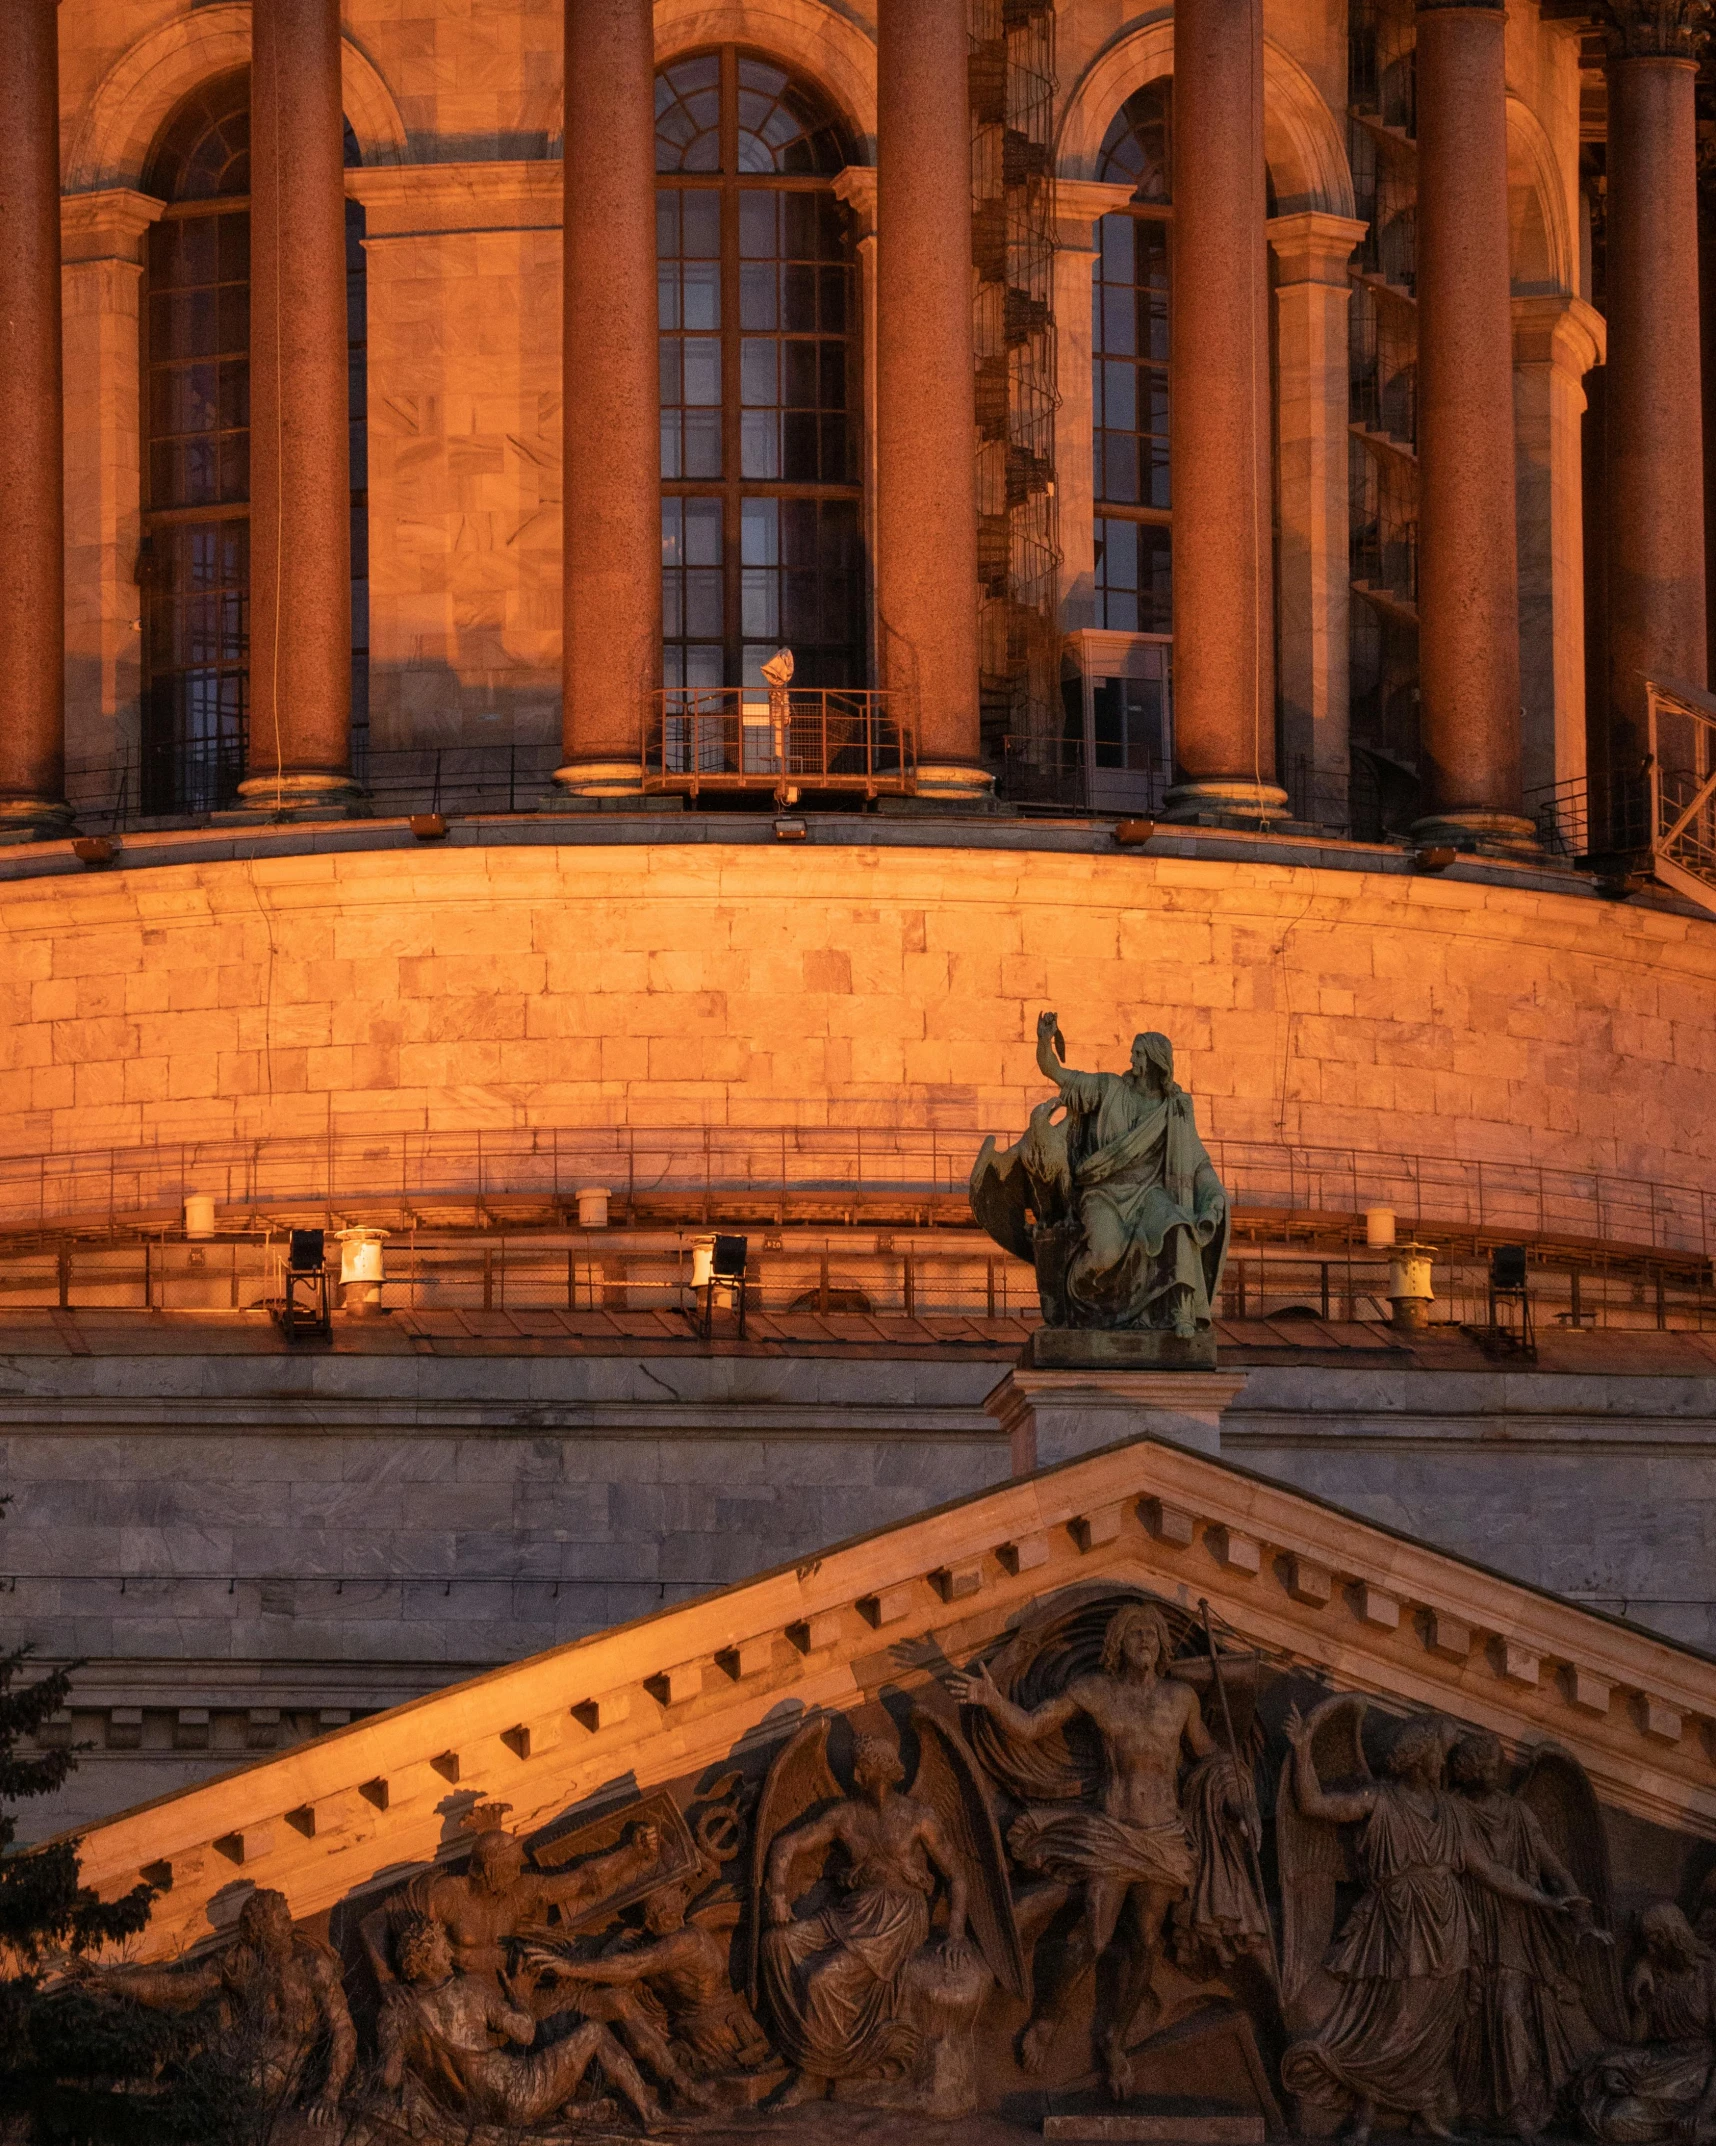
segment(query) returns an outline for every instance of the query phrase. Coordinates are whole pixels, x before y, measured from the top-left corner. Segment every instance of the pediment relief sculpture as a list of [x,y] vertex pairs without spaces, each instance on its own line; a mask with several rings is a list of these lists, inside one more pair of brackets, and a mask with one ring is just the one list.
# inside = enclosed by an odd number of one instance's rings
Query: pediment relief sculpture
[[[92,1969],[84,1980],[129,2001],[198,2014],[206,2045],[236,2051],[245,2019],[269,2023],[246,2057],[252,2093],[278,2104],[275,2140],[553,2142],[630,2127],[803,2133],[827,2101],[913,2122],[988,2114],[1035,2131],[1055,2112],[1168,2108],[1238,2121],[1252,2135],[1415,2128],[1439,2136],[1586,2136],[1604,2146],[1716,2139],[1716,1888],[1630,1916],[1618,1908],[1608,1822],[1578,1761],[1550,1744],[1511,1757],[1490,1731],[1350,1691],[1138,1584],[1099,1580],[1054,1589],[962,1660],[912,1642],[852,1711],[753,1711],[722,1767],[617,1792],[516,1838],[474,1793],[458,1797],[466,1833],[439,1863],[358,1890],[319,1928],[294,1930],[280,1894],[255,1890],[225,1947],[169,1967]],[[1647,1861],[1686,1852],[1665,1835]]]

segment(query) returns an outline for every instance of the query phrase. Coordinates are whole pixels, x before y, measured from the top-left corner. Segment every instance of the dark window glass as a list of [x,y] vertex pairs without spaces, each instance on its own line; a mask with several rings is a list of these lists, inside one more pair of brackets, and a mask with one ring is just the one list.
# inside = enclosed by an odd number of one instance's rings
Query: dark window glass
[[826,182],[849,160],[843,131],[815,94],[769,63],[729,48],[676,63],[658,76],[658,251],[666,681],[671,685],[760,684],[759,665],[784,644],[794,647],[798,681],[809,686],[861,684],[864,674],[853,263],[847,213]]
[[[144,516],[138,572],[145,600],[141,800],[146,813],[199,813],[230,804],[244,770],[248,703],[249,508],[249,75],[243,69],[204,83],[177,106],[148,160],[144,186],[169,206],[149,232],[143,317]],[[353,745],[360,768],[367,733],[368,580],[363,211],[350,202],[346,230],[352,486],[353,628]],[[358,162],[356,141],[346,128],[346,162]]]
[[1171,504],[1169,436],[1169,316],[1171,269],[1171,83],[1160,79],[1133,94],[1109,128],[1098,167],[1101,179],[1134,184],[1132,204],[1101,219],[1093,275],[1093,440],[1098,556],[1098,624],[1119,630],[1166,633],[1172,630],[1168,517]]

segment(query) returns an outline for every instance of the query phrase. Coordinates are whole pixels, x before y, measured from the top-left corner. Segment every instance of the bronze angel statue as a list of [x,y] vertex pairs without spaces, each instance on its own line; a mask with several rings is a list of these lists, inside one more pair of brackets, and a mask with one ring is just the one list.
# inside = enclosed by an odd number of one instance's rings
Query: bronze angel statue
[[[1444,1786],[1445,1762],[1462,1731],[1439,1716],[1413,1719],[1397,1730],[1376,1779],[1361,1740],[1367,1702],[1344,1694],[1323,1702],[1305,1719],[1292,1712],[1276,1817],[1283,1917],[1282,2000],[1292,2041],[1282,2061],[1282,2083],[1301,2103],[1350,2114],[1349,2138],[1363,2146],[1381,2109],[1400,2112],[1434,2136],[1452,2137],[1465,2100],[1484,2099],[1500,2126],[1529,2126],[1547,2115],[1579,2037],[1574,2023],[1550,2015],[1502,1972],[1536,1982],[1571,1963],[1576,1939],[1591,1924],[1592,1908],[1533,1813],[1488,1809]],[[1336,1931],[1337,1887],[1356,1882],[1363,1890],[1343,1926]],[[1548,1771],[1540,1779],[1541,1807],[1552,1814],[1567,1785]],[[1469,1769],[1481,1797],[1491,1794],[1488,1765]],[[1559,2006],[1560,1984],[1529,1993]],[[1475,1982],[1476,2019],[1467,2024]]]
[[[772,1767],[757,1810],[752,1911],[751,1993],[794,2072],[780,2105],[823,2097],[838,2080],[862,2097],[945,2117],[969,2112],[979,2101],[972,2033],[980,2006],[996,1983],[1022,1997],[1024,1965],[1001,1844],[977,1768],[958,1733],[922,1708],[911,1715],[919,1759],[908,1791],[898,1744],[885,1734],[855,1738],[850,1795],[841,1788],[828,1759],[829,1719],[813,1721],[794,1738]],[[939,1944],[930,1938],[937,1895],[946,1895],[946,1925]]]
[[[1221,1973],[1249,1954],[1268,1959],[1272,1936],[1256,1858],[1258,1824],[1249,1748],[1257,1657],[1177,1658],[1175,1647],[1190,1631],[1190,1619],[1146,1598],[1108,1589],[1092,1590],[1024,1627],[994,1660],[949,1681],[956,1697],[972,1710],[970,1737],[986,1768],[1026,1807],[1009,1829],[1008,1843],[1018,1863],[1076,1891],[1081,1913],[1058,1975],[1025,2033],[1020,2057],[1027,2071],[1041,2071],[1083,1985],[1119,1935],[1124,1947],[1118,1998],[1096,2035],[1110,2091],[1124,2099],[1134,2083],[1130,2052],[1143,2026],[1164,2024],[1154,1988],[1167,1951],[1194,1977]],[[1225,1748],[1206,1724],[1200,1698],[1220,1673],[1239,1750]]]
[[1196,1129],[1191,1098],[1174,1080],[1173,1047],[1167,1036],[1152,1032],[1135,1036],[1126,1074],[1084,1073],[1067,1068],[1057,1015],[1047,1011],[1038,1018],[1037,1064],[1058,1094],[1034,1108],[1024,1138],[1003,1152],[987,1138],[971,1174],[973,1215],[998,1243],[1035,1266],[1045,1324],[1054,1327],[1157,1330],[1187,1341],[1209,1336],[1231,1224],[1227,1199]]

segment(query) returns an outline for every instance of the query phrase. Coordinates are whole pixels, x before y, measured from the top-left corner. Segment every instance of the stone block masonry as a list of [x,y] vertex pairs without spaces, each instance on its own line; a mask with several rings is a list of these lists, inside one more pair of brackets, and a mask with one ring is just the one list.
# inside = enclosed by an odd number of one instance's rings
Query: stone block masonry
[[1548,891],[1528,875],[1449,879],[1194,855],[1122,856],[1101,845],[869,841],[830,833],[803,850],[708,839],[690,828],[681,840],[476,838],[441,850],[317,847],[90,875],[21,877],[0,887],[0,1143],[13,1154],[336,1130],[441,1131],[587,1125],[963,1122],[1018,1127],[1043,1090],[1033,1062],[1036,1011],[1057,1006],[1077,1063],[1115,1063],[1140,1025],[1165,1029],[1211,1135],[1554,1164],[1687,1184],[1704,1176],[1716,1146],[1707,1098],[1716,1056],[1716,926],[1688,915]]

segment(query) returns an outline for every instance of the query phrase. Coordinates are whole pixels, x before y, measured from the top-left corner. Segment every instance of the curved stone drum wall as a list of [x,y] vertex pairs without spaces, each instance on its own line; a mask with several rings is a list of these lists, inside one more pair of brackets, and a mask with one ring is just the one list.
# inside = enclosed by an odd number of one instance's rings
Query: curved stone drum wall
[[1695,1185],[1716,1157],[1716,924],[1501,874],[1446,878],[1276,862],[1114,852],[1104,839],[949,842],[904,829],[786,848],[765,822],[750,839],[624,839],[586,825],[549,837],[517,827],[450,846],[417,846],[398,828],[353,830],[349,849],[280,853],[20,878],[0,886],[0,1126],[11,1154],[272,1134],[599,1125],[947,1122],[1017,1128],[1044,1091],[1033,1061],[1037,1009],[1058,1007],[1074,1064],[1119,1067],[1137,1027],[1167,1030],[1209,1131],[1219,1136],[1577,1166]]

